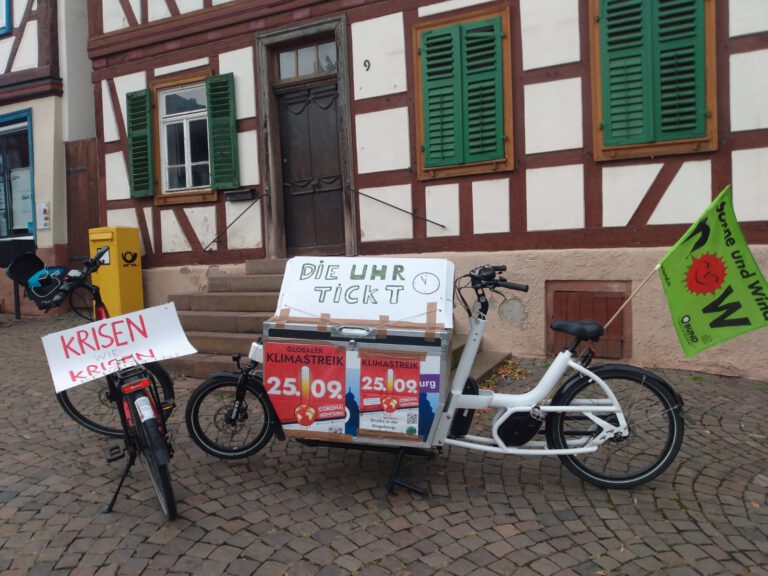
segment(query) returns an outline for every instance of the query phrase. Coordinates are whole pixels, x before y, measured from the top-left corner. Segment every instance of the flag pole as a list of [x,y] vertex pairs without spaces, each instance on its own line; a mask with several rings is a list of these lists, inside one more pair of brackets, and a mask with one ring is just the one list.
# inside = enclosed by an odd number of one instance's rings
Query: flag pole
[[653,270],[652,270],[642,282],[622,304],[615,313],[604,325],[605,329],[617,318],[622,311],[629,303],[632,299],[639,291],[650,279],[659,269],[661,265],[660,263],[657,263]]

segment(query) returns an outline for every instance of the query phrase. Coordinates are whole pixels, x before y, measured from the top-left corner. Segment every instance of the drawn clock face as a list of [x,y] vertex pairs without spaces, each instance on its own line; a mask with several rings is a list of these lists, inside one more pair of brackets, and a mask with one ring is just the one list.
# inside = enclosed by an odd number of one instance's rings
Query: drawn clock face
[[412,284],[415,291],[424,294],[431,294],[437,291],[440,287],[440,280],[435,274],[428,272],[422,272],[415,276]]

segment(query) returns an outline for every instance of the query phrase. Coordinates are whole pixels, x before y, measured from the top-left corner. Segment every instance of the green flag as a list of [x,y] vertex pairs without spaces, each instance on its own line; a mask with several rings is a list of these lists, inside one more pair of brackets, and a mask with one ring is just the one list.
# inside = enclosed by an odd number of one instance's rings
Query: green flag
[[733,210],[730,186],[727,186],[664,257],[660,263],[660,274],[675,328],[685,354],[691,356],[743,333],[768,326],[768,284],[756,263],[736,220]]

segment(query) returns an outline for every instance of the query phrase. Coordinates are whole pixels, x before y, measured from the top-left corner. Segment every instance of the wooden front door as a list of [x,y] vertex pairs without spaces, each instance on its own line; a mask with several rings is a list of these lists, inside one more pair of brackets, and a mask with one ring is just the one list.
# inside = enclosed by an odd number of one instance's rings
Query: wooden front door
[[322,255],[345,254],[343,188],[339,157],[337,110],[337,85],[334,81],[309,87],[289,89],[277,95],[280,130],[284,216],[287,255]]

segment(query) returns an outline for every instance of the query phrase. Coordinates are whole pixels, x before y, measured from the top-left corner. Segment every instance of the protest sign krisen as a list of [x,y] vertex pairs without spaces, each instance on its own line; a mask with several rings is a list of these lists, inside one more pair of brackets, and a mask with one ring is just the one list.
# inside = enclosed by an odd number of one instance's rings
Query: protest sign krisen
[[749,331],[768,326],[768,285],[749,248],[734,215],[730,186],[727,186],[660,262],[659,271],[676,331],[685,354],[691,356],[703,350]]
[[168,359],[195,353],[182,328],[173,302],[76,327],[44,336],[42,340],[55,388],[57,393],[73,387],[107,375],[125,367]]

